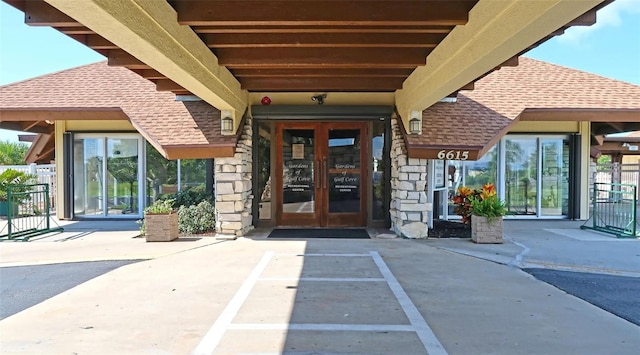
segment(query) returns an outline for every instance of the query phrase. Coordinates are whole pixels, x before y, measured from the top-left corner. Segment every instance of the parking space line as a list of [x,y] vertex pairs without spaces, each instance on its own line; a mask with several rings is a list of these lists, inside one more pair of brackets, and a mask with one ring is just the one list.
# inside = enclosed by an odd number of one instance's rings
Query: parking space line
[[427,351],[431,355],[444,355],[448,354],[418,310],[406,293],[391,271],[383,260],[379,253],[375,251],[370,251],[370,254],[392,291],[405,313]]
[[328,254],[320,253],[312,253],[310,254],[276,254],[273,256],[290,256],[311,257],[370,257],[370,254],[348,254],[326,253]]
[[416,332],[416,328],[411,325],[376,324],[333,324],[311,323],[302,323],[298,324],[294,323],[290,324],[284,323],[275,323],[271,324],[265,323],[235,323],[229,325],[228,329],[237,330],[297,330],[320,331],[360,331],[383,332]]
[[226,330],[244,303],[262,273],[273,256],[273,252],[269,251],[264,254],[262,258],[252,271],[233,297],[229,303],[192,353],[193,355],[210,354],[214,351],[222,338]]
[[383,278],[321,278],[315,277],[301,278],[297,278],[291,277],[293,278],[261,278],[257,280],[260,281],[296,281],[319,282],[384,282],[387,281]]

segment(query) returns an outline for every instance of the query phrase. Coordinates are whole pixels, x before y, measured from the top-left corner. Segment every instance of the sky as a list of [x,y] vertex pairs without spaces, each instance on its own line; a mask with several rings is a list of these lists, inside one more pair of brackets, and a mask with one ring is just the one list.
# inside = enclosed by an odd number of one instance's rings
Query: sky
[[[525,56],[584,71],[640,85],[640,0],[617,0],[598,12],[596,25],[586,27],[571,27],[563,35],[555,37],[529,52]],[[24,24],[24,14],[0,0],[0,85],[3,85],[86,64],[106,60],[103,56],[49,27],[31,27]],[[0,140],[17,141],[17,132],[0,130]]]

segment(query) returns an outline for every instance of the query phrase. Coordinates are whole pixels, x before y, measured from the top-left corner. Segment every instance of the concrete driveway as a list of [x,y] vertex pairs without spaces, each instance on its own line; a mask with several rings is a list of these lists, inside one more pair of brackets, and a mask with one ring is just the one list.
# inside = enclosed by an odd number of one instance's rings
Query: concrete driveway
[[[220,353],[355,354],[565,354],[569,353],[592,354],[608,353],[635,354],[640,346],[640,327],[535,279],[514,266],[518,262],[526,262],[518,245],[486,246],[477,252],[504,257],[505,265],[444,249],[462,246],[465,241],[383,239],[361,240],[268,240],[257,234],[252,238],[221,242],[208,238],[166,243],[146,243],[121,231],[117,234],[71,239],[67,242],[0,243],[0,266],[16,264],[21,258],[35,263],[42,257],[50,262],[68,260],[130,258],[146,255],[150,260],[124,266],[75,287],[0,322],[2,353],[156,354]],[[633,265],[615,264],[610,269],[634,272]],[[629,249],[639,245],[626,241]],[[508,233],[520,231],[517,226]]]

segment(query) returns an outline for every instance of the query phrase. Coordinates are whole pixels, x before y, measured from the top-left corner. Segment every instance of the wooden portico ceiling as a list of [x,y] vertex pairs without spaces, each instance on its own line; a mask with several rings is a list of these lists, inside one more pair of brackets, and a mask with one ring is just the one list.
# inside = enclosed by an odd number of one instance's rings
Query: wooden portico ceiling
[[329,1],[199,1],[169,0],[170,4],[176,9],[179,24],[190,26],[219,59],[219,63],[229,69],[248,91],[394,91],[402,87],[402,82],[416,67],[425,65],[427,56],[447,35],[457,25],[464,25],[468,20],[468,12],[478,1],[365,1],[361,0]]
[[407,124],[410,111],[422,110],[504,64],[513,66],[513,57],[574,25],[587,25],[595,22],[595,10],[611,0],[543,0],[531,1],[509,0],[469,0],[451,1],[429,0],[374,0],[226,1],[170,0],[166,1],[124,0],[2,0],[24,11],[27,24],[51,26],[107,56],[111,65],[124,66],[156,83],[158,89],[179,94],[194,94],[221,110],[231,110],[236,128],[248,104],[248,91],[299,92],[341,91],[346,92],[396,92],[396,103],[401,117]]

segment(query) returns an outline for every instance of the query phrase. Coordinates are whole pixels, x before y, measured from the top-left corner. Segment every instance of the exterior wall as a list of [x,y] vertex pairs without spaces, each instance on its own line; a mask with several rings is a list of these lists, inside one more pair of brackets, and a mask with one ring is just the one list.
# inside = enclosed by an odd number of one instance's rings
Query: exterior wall
[[400,236],[408,238],[426,238],[428,231],[427,221],[431,212],[431,206],[427,201],[426,187],[427,183],[427,159],[411,159],[407,158],[407,152],[397,119],[392,119],[391,171],[391,200],[390,207],[391,229]]
[[80,131],[91,131],[95,132],[108,131],[135,131],[135,129],[129,121],[123,121],[90,120],[82,121],[75,120],[71,121],[55,121],[55,143],[56,157],[55,161],[57,174],[56,175],[56,183],[58,187],[56,194],[56,211],[58,219],[68,219],[72,216],[65,216],[64,213],[65,208],[64,189],[63,158],[65,155],[63,141],[63,135],[65,132]]
[[509,133],[576,133],[580,132],[580,122],[570,121],[518,121],[509,131]]
[[252,221],[252,132],[251,119],[247,117],[241,138],[236,147],[236,152],[233,158],[215,158],[214,163],[215,172],[214,176],[216,207],[216,223],[217,239],[234,239],[244,235],[253,228]]

